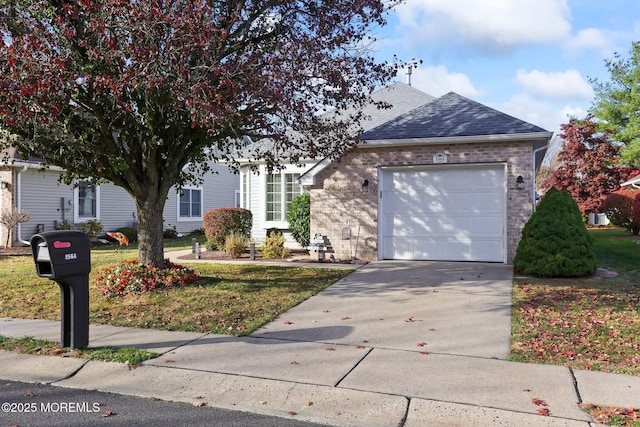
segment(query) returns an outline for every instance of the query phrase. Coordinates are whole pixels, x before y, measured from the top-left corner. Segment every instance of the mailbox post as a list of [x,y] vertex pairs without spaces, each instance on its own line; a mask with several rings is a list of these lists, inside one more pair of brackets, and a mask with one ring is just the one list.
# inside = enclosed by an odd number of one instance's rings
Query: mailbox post
[[78,231],[52,231],[35,234],[30,241],[37,274],[54,281],[59,285],[61,293],[61,347],[84,348],[88,346],[89,338],[89,281],[88,277],[91,270],[90,251],[90,238],[85,234]]

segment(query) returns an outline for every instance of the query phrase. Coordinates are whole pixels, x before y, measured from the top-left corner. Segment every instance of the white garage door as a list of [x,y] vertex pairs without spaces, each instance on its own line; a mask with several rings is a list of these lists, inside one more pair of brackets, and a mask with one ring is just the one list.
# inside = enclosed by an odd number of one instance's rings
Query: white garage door
[[506,210],[505,165],[478,165],[470,166],[381,168],[380,214],[381,222],[380,238],[382,242],[381,259],[471,261],[505,262],[506,230]]

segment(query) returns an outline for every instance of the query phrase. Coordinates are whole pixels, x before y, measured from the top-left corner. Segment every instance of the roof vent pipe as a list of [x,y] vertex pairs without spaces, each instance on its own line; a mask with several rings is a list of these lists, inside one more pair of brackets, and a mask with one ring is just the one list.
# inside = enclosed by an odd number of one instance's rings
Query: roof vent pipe
[[406,72],[406,82],[410,87],[411,85],[411,80],[412,70],[412,66],[408,66]]

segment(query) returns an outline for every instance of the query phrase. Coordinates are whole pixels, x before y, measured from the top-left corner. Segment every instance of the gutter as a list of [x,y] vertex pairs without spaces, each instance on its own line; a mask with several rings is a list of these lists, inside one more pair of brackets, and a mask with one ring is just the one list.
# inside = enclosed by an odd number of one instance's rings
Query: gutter
[[439,137],[416,138],[400,139],[385,139],[371,140],[361,139],[365,142],[357,144],[358,148],[374,148],[390,146],[406,146],[425,145],[456,144],[490,142],[505,142],[535,140],[546,140],[546,148],[553,134],[552,132],[533,132],[531,133],[507,134],[485,135],[461,136]]
[[550,141],[551,137],[549,137],[544,145],[538,148],[533,150],[532,159],[533,162],[532,167],[533,176],[532,174],[532,196],[533,212],[537,211],[536,210],[536,177],[537,173],[536,166],[536,158],[538,153],[544,150],[545,152],[548,148]]
[[[29,167],[28,165],[24,165],[22,169],[16,173],[16,190],[17,208],[19,212],[21,210],[22,188],[21,190],[22,178],[22,173],[26,172]],[[25,245],[29,246],[30,242],[22,239],[22,223],[17,224],[17,241]]]

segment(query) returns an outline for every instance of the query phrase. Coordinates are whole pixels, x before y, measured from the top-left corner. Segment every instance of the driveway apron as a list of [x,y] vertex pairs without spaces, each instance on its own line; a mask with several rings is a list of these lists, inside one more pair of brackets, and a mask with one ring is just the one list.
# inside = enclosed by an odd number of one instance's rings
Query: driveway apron
[[322,292],[288,311],[251,335],[252,337],[361,346],[369,347],[489,358],[506,359],[509,351],[511,321],[512,265],[487,263],[412,261],[379,261],[366,265]]

